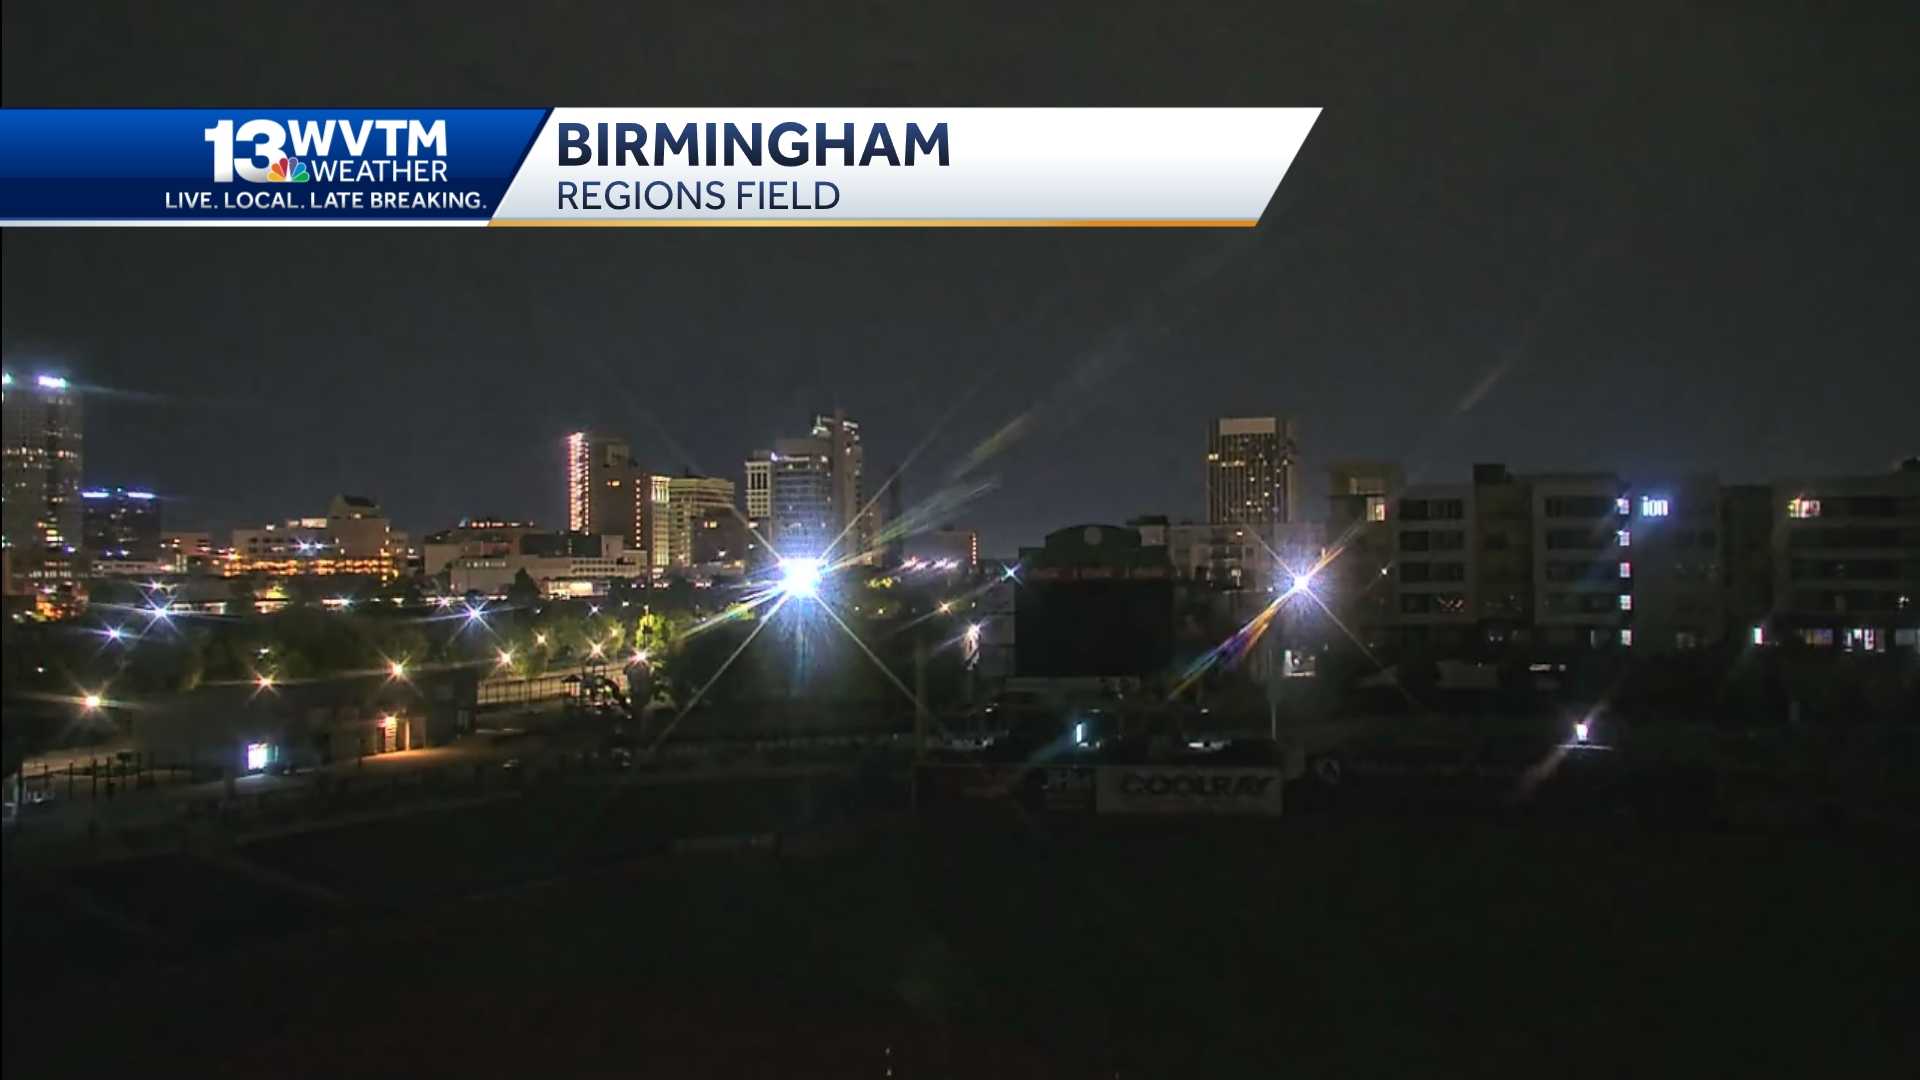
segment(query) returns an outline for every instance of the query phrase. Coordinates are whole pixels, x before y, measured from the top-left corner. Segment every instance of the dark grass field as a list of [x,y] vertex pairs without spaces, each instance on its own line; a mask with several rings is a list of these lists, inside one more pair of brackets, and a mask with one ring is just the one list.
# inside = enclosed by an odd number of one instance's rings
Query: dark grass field
[[[281,840],[244,852],[252,862],[347,897],[338,910],[260,896],[262,886],[155,861],[71,885],[144,914],[171,944],[104,950],[114,933],[61,907],[61,893],[7,888],[7,1075],[98,1074],[110,1068],[257,1075],[1045,1076],[1320,1075],[1912,1075],[1920,880],[1907,839],[1845,831],[1732,832],[1591,822],[1327,816],[1258,823],[945,826],[873,837],[855,850],[817,859],[759,853],[662,855],[661,841],[691,824],[776,827],[819,812],[817,795],[780,785],[618,799],[532,800],[488,815],[425,817]],[[89,941],[89,963],[61,964],[54,942]]]

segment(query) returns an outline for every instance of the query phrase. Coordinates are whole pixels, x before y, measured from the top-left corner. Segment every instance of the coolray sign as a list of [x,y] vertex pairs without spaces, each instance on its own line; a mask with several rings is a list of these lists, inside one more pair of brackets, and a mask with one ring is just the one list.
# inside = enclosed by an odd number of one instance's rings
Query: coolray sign
[[1127,814],[1209,814],[1280,815],[1283,803],[1284,771],[1279,769],[1251,769],[1107,766],[1099,769],[1096,805],[1100,813]]
[[1319,115],[1314,108],[1170,109],[782,108],[629,108],[441,109],[0,109],[0,221],[9,224],[276,224],[1026,226],[1254,227]]

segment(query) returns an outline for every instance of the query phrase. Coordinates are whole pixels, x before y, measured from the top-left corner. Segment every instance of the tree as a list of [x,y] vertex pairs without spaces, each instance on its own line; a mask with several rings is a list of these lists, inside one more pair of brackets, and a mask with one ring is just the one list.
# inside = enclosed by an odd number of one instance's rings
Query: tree
[[538,604],[541,595],[538,585],[524,567],[518,570],[508,588],[506,596],[509,605],[519,610],[531,610]]

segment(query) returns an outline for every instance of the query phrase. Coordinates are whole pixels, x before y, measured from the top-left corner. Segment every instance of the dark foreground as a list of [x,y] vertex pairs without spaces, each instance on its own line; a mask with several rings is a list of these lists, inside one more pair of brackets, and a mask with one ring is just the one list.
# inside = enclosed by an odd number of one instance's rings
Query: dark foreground
[[1309,1075],[1912,1075],[1919,882],[1908,838],[1846,830],[1746,832],[1591,821],[1326,815],[1277,821],[914,828],[833,826],[777,849],[675,850],[669,838],[833,822],[837,793],[806,781],[618,794],[574,792],[255,843],[234,852],[160,856],[49,875],[10,868],[5,895],[6,1075],[101,1075],[112,1069],[212,1075],[1090,1076]]

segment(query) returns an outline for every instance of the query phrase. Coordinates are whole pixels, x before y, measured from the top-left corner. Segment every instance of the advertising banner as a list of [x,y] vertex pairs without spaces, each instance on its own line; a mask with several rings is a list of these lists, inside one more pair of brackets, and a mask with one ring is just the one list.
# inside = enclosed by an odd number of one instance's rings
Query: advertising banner
[[1283,809],[1284,770],[1139,766],[1109,766],[1098,769],[1097,809],[1102,814],[1209,815],[1279,816]]

